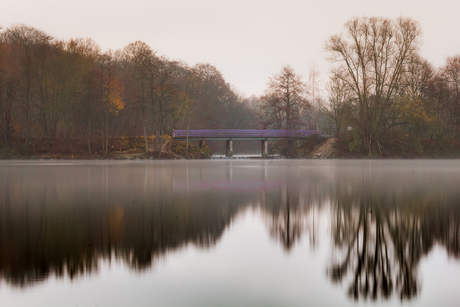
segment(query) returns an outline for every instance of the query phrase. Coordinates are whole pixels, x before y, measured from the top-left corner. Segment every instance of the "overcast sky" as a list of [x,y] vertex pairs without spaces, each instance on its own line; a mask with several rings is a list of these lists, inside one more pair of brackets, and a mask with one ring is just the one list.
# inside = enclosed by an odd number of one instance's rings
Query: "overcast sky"
[[175,60],[182,60],[191,65],[201,62],[207,62],[217,67],[223,74],[225,79],[239,91],[247,95],[262,94],[269,77],[280,71],[283,65],[289,64],[307,80],[310,65],[317,65],[323,79],[327,78],[329,67],[323,47],[325,41],[332,35],[342,31],[344,23],[354,16],[377,16],[395,18],[399,16],[410,17],[420,22],[423,32],[421,54],[437,66],[443,65],[447,57],[460,53],[460,0],[454,0],[286,0],[282,1],[260,0],[123,0],[104,1],[100,0],[0,0],[0,25],[4,27],[22,23],[38,28],[57,38],[91,37],[105,50],[121,48],[132,41],[143,40],[160,54]]

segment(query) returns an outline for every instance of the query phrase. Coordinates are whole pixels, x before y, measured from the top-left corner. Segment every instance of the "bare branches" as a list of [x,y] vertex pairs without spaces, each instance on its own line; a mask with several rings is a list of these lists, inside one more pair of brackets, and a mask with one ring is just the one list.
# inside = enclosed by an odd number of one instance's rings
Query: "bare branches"
[[306,84],[302,82],[301,77],[295,73],[293,69],[289,66],[284,66],[280,73],[270,78],[268,83],[268,87],[264,94],[260,99],[259,105],[264,125],[268,127],[274,127],[278,129],[297,129],[305,124],[302,119],[302,116],[306,111],[309,106],[306,96],[307,91]]
[[324,48],[330,55],[330,60],[337,64],[332,71],[334,80],[340,80],[341,84],[349,87],[348,92],[353,93],[352,101],[357,110],[357,118],[363,149],[371,154],[371,139],[380,137],[387,125],[392,124],[384,120],[386,116],[391,110],[391,106],[397,93],[402,85],[402,80],[407,62],[416,54],[420,32],[419,24],[409,18],[401,18],[394,20],[383,18],[363,18],[354,18],[345,24],[346,37],[338,36],[332,36],[326,43]]

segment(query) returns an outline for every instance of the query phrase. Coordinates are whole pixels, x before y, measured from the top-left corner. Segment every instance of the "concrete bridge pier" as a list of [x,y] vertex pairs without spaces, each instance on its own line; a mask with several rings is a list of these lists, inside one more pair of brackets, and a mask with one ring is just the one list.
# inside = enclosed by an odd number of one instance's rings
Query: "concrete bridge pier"
[[226,141],[226,157],[233,157],[233,144],[232,139],[230,139]]
[[261,141],[261,147],[262,157],[266,157],[268,154],[268,140],[266,139]]

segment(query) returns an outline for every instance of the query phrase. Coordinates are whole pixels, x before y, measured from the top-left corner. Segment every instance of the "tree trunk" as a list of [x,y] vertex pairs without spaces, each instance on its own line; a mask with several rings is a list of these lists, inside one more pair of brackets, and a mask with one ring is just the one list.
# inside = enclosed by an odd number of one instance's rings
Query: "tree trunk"
[[90,157],[92,153],[91,152],[91,122],[89,116],[88,119],[88,136],[87,140],[88,144],[88,150]]
[[143,127],[144,131],[145,147],[145,153],[148,153],[149,152],[148,143],[147,135],[146,130],[145,122],[144,120],[144,124]]
[[109,118],[108,114],[108,110],[107,112],[106,121],[106,125],[105,130],[106,128],[106,132],[105,139],[106,137],[105,151],[105,155],[107,155],[108,151],[108,116]]
[[102,151],[105,152],[105,148],[104,135],[105,131],[104,130],[104,119],[102,119],[102,126],[101,133],[102,131],[101,139],[102,147]]

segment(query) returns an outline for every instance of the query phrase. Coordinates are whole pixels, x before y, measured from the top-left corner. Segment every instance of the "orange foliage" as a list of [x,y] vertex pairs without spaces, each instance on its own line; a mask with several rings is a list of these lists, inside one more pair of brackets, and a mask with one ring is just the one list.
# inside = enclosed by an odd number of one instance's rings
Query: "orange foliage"
[[123,109],[125,103],[122,99],[124,90],[124,86],[122,85],[117,77],[113,77],[110,81],[106,87],[104,93],[102,100],[104,107],[111,113],[118,116],[118,111]]

